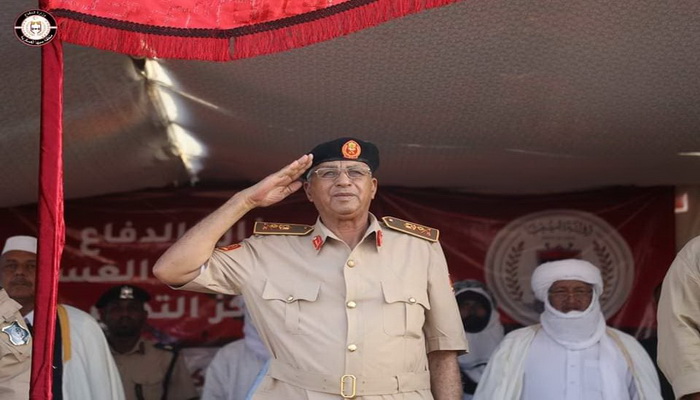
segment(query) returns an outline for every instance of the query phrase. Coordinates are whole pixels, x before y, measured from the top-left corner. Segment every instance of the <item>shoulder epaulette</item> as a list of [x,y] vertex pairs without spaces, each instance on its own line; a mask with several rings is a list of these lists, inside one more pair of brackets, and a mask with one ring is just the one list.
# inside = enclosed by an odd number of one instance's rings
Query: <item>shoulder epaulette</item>
[[259,235],[306,235],[313,231],[314,227],[309,225],[297,224],[281,223],[259,222],[255,222],[253,233]]
[[433,242],[437,242],[439,237],[439,230],[397,218],[388,216],[382,218],[383,222],[390,228],[401,232],[427,240]]

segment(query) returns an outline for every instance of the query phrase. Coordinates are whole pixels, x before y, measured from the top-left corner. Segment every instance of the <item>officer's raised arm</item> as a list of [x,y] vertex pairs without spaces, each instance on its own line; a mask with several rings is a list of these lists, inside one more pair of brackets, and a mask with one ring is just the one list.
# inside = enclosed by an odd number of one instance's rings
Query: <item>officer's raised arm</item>
[[172,286],[181,286],[198,276],[200,266],[204,264],[211,255],[217,242],[226,231],[248,212],[254,208],[270,206],[282,200],[302,187],[299,177],[312,165],[313,155],[306,154],[275,173],[268,176],[256,184],[237,193],[221,206],[190,229],[179,239],[158,259],[153,268],[154,275],[163,282]]

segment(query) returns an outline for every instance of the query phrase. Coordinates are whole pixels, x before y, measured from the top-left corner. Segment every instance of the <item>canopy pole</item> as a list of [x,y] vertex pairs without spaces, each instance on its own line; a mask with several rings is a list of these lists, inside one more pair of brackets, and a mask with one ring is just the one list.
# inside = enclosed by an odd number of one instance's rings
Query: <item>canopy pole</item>
[[42,47],[41,120],[40,161],[38,216],[39,227],[38,242],[38,265],[37,269],[34,320],[34,336],[30,393],[30,398],[34,400],[52,399],[53,354],[59,269],[65,238],[63,182],[62,145],[63,68],[62,41],[55,39]]

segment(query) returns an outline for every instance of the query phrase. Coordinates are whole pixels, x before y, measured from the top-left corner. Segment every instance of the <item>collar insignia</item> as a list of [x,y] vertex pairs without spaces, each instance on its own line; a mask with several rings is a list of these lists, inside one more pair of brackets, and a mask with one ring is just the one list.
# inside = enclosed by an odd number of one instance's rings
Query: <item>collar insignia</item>
[[314,237],[312,242],[314,247],[317,251],[320,249],[323,244],[323,240],[321,236],[319,235],[318,235]]

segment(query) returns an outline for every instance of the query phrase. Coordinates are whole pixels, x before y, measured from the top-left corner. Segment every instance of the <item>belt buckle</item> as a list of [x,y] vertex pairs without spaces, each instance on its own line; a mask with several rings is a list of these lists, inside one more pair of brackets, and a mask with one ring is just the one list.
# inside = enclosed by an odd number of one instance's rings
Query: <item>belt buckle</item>
[[[340,395],[345,399],[353,399],[356,395],[356,378],[354,375],[350,375],[346,374],[341,377],[340,382]],[[346,394],[346,388],[348,379],[351,386],[351,391],[350,395]]]

